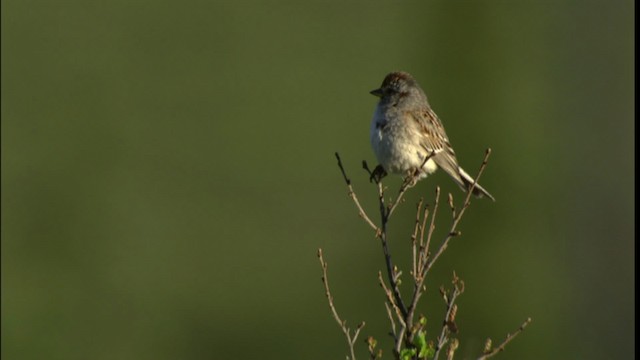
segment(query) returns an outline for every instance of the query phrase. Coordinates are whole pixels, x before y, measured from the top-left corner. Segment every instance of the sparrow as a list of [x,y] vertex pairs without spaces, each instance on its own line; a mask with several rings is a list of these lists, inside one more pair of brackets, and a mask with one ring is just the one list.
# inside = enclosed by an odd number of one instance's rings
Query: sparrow
[[[443,125],[431,107],[424,92],[414,78],[407,72],[391,72],[384,79],[380,88],[370,91],[372,95],[379,97],[371,123],[370,134],[370,141],[379,164],[371,176],[378,181],[388,173],[401,175],[410,186],[441,168],[466,192],[472,187],[474,179],[458,165],[455,153],[445,132]],[[486,196],[494,201],[494,197],[477,183],[473,189],[473,194],[478,197]]]

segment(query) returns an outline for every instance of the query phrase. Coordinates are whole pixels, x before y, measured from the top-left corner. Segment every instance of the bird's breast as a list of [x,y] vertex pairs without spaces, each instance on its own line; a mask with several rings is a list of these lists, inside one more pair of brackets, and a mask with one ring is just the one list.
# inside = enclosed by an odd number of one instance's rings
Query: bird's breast
[[[372,147],[378,161],[385,169],[388,173],[404,173],[411,169],[420,168],[424,161],[426,155],[426,151],[421,145],[421,136],[418,129],[400,113],[378,105],[374,112],[370,128],[370,138]],[[435,171],[436,166],[431,159],[422,168],[427,174]]]

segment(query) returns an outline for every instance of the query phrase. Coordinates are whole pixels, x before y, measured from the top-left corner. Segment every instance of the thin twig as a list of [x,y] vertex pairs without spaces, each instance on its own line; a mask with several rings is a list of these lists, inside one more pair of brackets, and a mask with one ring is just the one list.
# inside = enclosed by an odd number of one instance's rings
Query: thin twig
[[[339,154],[336,151],[335,155],[344,179],[349,189],[349,195],[355,203],[360,215],[369,225],[376,232],[376,236],[380,238],[385,258],[385,262],[387,270],[387,274],[390,285],[389,293],[393,296],[390,302],[399,313],[398,319],[403,323],[407,313],[406,307],[401,296],[398,285],[398,274],[395,270],[391,257],[386,236],[386,226],[391,213],[401,200],[407,188],[402,188],[398,197],[394,203],[388,208],[385,205],[384,195],[385,189],[380,181],[376,181],[378,191],[379,207],[381,219],[381,227],[376,226],[366,213],[360,203],[352,187],[351,182],[345,171]],[[362,167],[368,172],[371,178],[372,174],[365,160]],[[402,340],[404,333],[403,328],[398,336],[398,342]],[[406,329],[406,324],[402,327]]]
[[391,324],[391,330],[390,334],[394,339],[394,341],[397,340],[396,328],[396,324],[392,311],[390,307],[389,302],[385,302],[385,307],[387,311],[387,314]]
[[346,321],[342,320],[338,314],[338,313],[333,302],[333,298],[330,291],[328,279],[327,274],[327,264],[324,260],[321,247],[318,251],[318,257],[322,267],[323,275],[322,279],[325,289],[325,293],[329,303],[329,306],[334,317],[334,318],[339,325],[347,339],[351,356],[350,360],[355,360],[354,345],[362,328],[366,325],[364,321],[359,324],[354,332],[353,337],[351,334],[351,329],[347,327]]
[[438,338],[434,356],[433,360],[437,360],[440,352],[444,347],[448,340],[448,335],[451,331],[451,327],[454,326],[455,314],[457,307],[455,303],[456,298],[464,291],[464,287],[460,281],[454,273],[454,288],[453,292],[450,297],[444,291],[441,287],[441,291],[445,300],[447,304],[447,309],[441,332]]
[[[431,217],[430,227],[427,237],[427,241],[422,253],[424,260],[422,267],[418,270],[417,281],[414,286],[413,296],[408,308],[406,322],[412,325],[414,313],[420,298],[423,292],[423,285],[426,275],[436,261],[446,249],[451,238],[460,234],[456,229],[470,203],[471,199],[472,191],[468,192],[463,206],[457,214],[454,207],[452,195],[450,193],[448,200],[453,213],[456,215],[453,220],[450,230],[437,252],[431,258],[429,255],[429,248],[435,226],[434,222],[439,204],[440,188],[437,186],[434,208]],[[491,151],[491,149],[487,149],[484,159],[477,176],[472,184],[476,184],[486,167]],[[429,257],[428,262],[426,257]]]
[[[413,319],[419,300],[422,295],[424,290],[423,287],[425,277],[424,274],[424,269],[427,259],[430,241],[435,227],[434,221],[436,216],[439,203],[440,188],[436,186],[436,193],[434,207],[431,216],[430,227],[428,232],[426,245],[421,248],[421,252],[419,255],[420,260],[420,265],[414,278],[414,289],[411,301],[407,311],[407,316],[405,321],[410,324],[413,324]],[[426,218],[427,214],[425,211],[425,216],[423,220],[421,238],[424,237],[424,227],[426,224]]]
[[[440,188],[439,185],[436,189],[435,202],[429,228],[429,231],[427,235],[427,240],[424,251],[423,262],[423,266],[426,265],[430,252],[429,252],[431,240],[433,235],[433,231],[435,230],[435,220],[439,204],[440,194]],[[420,275],[422,280],[424,277],[422,272]]]
[[385,258],[385,262],[387,270],[387,275],[395,302],[402,314],[405,319],[407,314],[407,309],[401,296],[397,280],[396,272],[392,260],[388,245],[387,236],[387,225],[389,218],[385,205],[384,194],[385,190],[381,182],[377,184],[378,189],[379,207],[381,219],[381,224],[380,231],[378,234],[380,238]]
[[392,306],[393,309],[396,314],[397,319],[401,326],[406,326],[404,321],[404,317],[398,305],[397,305],[395,297],[393,296],[393,292],[387,287],[382,277],[382,274],[379,270],[378,275],[378,279],[380,284],[384,291],[387,298],[388,303]]
[[[431,240],[435,226],[434,222],[436,215],[439,203],[440,188],[437,186],[435,202],[426,243],[423,253],[424,262],[419,270],[418,276],[418,280],[414,286],[414,292],[408,310],[407,323],[412,324],[414,313],[423,291],[422,287],[427,274],[435,262],[442,254],[446,249],[451,238],[460,234],[456,229],[470,203],[472,192],[468,192],[463,206],[457,214],[453,221],[449,232],[437,252],[433,256],[429,256],[429,249]],[[486,166],[491,150],[487,149],[484,159],[477,176],[474,180],[475,185]],[[426,257],[429,257],[428,262]]]
[[424,166],[427,162],[429,160],[435,155],[435,151],[433,151],[427,156],[426,156],[418,170],[408,178],[404,181],[400,188],[398,196],[395,202],[390,205],[387,211],[387,219],[391,215],[402,200],[405,193],[408,189],[414,186],[418,179],[419,172]]
[[451,209],[452,213],[452,218],[455,219],[456,217],[456,210],[453,199],[453,196],[450,192],[448,195],[448,199],[449,205]]
[[[464,204],[453,221],[450,230],[445,239],[438,250],[430,260],[426,266],[424,270],[424,275],[428,272],[435,262],[442,254],[446,249],[450,240],[455,236],[460,235],[460,232],[456,230],[459,223],[467,208],[469,207],[471,200],[472,191],[469,190],[465,199]],[[489,148],[485,151],[485,156],[479,170],[478,174],[475,178],[471,189],[474,188],[485,169],[487,165],[489,157],[491,153],[491,149]]]
[[[394,343],[394,353],[399,354],[403,340],[405,336],[403,335],[406,333],[407,325],[405,321],[405,315],[404,315],[396,302],[396,299],[393,292],[386,285],[383,279],[381,272],[379,270],[378,275],[378,279],[381,286],[382,287],[387,298],[385,304],[387,307],[388,315],[392,323],[392,329],[395,342]],[[395,322],[392,315],[391,310],[387,304],[389,304],[395,313],[395,317],[400,324],[399,331],[396,331]]]
[[340,157],[336,151],[335,155],[337,159],[339,167],[343,176],[344,180],[348,187],[349,191],[348,195],[354,202],[359,212],[359,216],[378,234],[380,230],[373,222],[368,216],[363,208],[360,203],[355,193],[351,184],[351,180],[347,176]]
[[533,320],[529,318],[512,334],[508,334],[506,339],[499,346],[495,348],[490,352],[484,354],[477,360],[483,360],[488,359],[494,356],[500,352],[505,350],[505,346],[524,330],[529,323]]
[[419,261],[417,257],[418,255],[418,234],[420,230],[421,221],[421,211],[423,203],[423,199],[421,198],[417,206],[416,214],[416,218],[414,227],[414,231],[411,237],[412,243],[412,271],[411,273],[415,280],[417,275],[417,271],[419,267]]
[[420,237],[419,242],[420,248],[419,246],[418,263],[416,269],[416,273],[414,276],[417,282],[419,276],[418,269],[421,269],[425,260],[428,255],[427,250],[429,250],[425,247],[424,238],[424,233],[426,226],[426,222],[429,216],[429,212],[428,205],[425,205],[424,212],[422,218],[422,222],[420,226]]
[[403,199],[403,197],[406,192],[409,188],[412,188],[407,183],[403,183],[401,186],[397,199],[390,205],[385,215],[388,219]]

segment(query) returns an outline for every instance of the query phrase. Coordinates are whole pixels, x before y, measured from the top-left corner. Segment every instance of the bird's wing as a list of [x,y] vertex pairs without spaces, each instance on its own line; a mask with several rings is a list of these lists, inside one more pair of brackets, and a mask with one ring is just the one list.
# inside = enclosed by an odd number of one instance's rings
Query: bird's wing
[[418,129],[422,136],[421,139],[421,145],[430,152],[434,152],[437,153],[443,151],[448,146],[450,147],[448,138],[440,121],[435,113],[430,108],[418,111],[412,111],[408,113],[417,125]]
[[453,178],[460,186],[464,188],[464,183],[460,176],[458,163],[453,149],[446,134],[443,126],[436,114],[430,109],[425,109],[421,111],[412,113],[412,117],[417,123],[420,131],[422,135],[421,144],[427,152],[427,156],[431,156],[438,166]]

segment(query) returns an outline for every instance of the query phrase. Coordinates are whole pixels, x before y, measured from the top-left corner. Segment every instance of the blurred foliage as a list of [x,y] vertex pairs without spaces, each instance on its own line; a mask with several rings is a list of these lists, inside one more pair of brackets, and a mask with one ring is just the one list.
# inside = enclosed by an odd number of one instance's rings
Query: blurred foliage
[[[2,357],[9,359],[213,359],[233,357],[271,359],[339,359],[346,354],[346,344],[327,307],[315,253],[323,246],[338,310],[352,324],[366,319],[363,340],[372,334],[388,350],[388,323],[375,273],[384,266],[381,251],[348,198],[332,153],[339,150],[365,206],[375,206],[375,191],[360,168],[362,159],[374,162],[367,136],[375,99],[368,94],[390,70],[408,70],[418,79],[445,125],[462,165],[472,174],[480,164],[486,146],[494,153],[482,182],[498,202],[475,201],[462,224],[463,236],[455,240],[432,272],[423,312],[430,319],[426,339],[434,339],[443,307],[436,288],[449,281],[454,268],[467,286],[459,300],[460,358],[480,354],[487,336],[496,343],[531,315],[534,323],[499,356],[506,359],[611,359],[634,358],[633,195],[633,1],[408,1],[402,2],[184,1],[2,1],[1,159],[2,173]],[[410,191],[390,230],[396,259],[402,267],[418,197],[432,199],[436,183],[460,200],[462,194],[446,176],[439,172]],[[440,224],[449,221],[442,211]],[[358,349],[364,358],[366,343]]]

